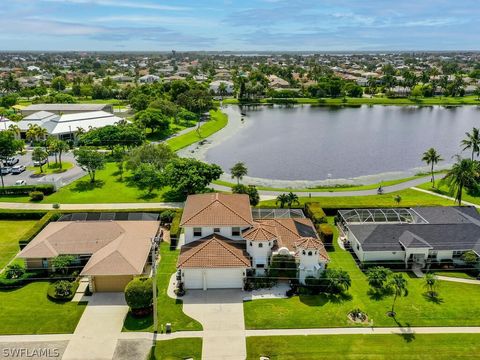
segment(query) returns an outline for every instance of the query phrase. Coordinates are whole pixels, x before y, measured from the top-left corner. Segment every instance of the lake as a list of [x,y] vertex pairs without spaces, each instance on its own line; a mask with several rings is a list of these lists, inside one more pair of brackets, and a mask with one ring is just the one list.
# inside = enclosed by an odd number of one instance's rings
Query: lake
[[445,160],[444,165],[453,162],[452,156],[461,153],[460,142],[465,136],[465,132],[480,124],[480,108],[475,106],[451,107],[376,106],[344,107],[333,107],[301,105],[291,107],[273,106],[242,107],[242,112],[246,113],[244,125],[238,128],[228,139],[213,146],[206,152],[206,161],[218,164],[227,171],[235,162],[242,161],[247,165],[250,177],[284,180],[352,179],[369,175],[414,171],[426,165],[421,160],[422,153],[430,147],[436,148]]

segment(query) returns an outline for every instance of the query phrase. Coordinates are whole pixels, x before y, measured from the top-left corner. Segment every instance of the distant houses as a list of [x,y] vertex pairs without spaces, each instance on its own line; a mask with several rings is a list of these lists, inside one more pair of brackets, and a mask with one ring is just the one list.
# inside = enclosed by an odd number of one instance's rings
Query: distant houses
[[113,113],[113,108],[111,104],[66,104],[56,103],[54,104],[34,104],[24,107],[20,111],[23,116],[28,116],[33,114],[39,112],[43,111],[59,115],[101,111]]

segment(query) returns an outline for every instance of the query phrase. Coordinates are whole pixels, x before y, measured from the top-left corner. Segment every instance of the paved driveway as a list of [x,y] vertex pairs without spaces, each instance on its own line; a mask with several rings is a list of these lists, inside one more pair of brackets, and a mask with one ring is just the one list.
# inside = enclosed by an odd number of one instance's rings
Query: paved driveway
[[245,330],[243,308],[243,297],[246,295],[240,290],[229,289],[227,290],[189,290],[183,299],[184,305],[183,309],[186,314],[200,322],[203,326],[204,330],[202,358],[211,360],[224,359],[232,360],[236,359],[243,360],[246,358],[246,353]]
[[62,359],[67,360],[101,360],[106,359],[111,360],[113,356],[128,308],[124,299],[124,293],[95,293],[89,302],[66,349]]

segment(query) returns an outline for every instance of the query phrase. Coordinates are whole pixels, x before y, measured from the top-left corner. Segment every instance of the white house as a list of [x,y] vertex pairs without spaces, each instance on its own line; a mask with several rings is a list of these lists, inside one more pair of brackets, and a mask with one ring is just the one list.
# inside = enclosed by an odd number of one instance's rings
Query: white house
[[139,78],[138,81],[141,83],[151,84],[156,82],[160,80],[160,77],[155,75],[149,74],[150,75],[145,75]]
[[232,288],[243,288],[247,270],[254,270],[255,274],[262,275],[268,270],[274,255],[285,255],[297,264],[299,281],[303,282],[307,276],[318,276],[329,261],[328,255],[315,230],[313,223],[298,212],[293,216],[285,216],[286,212],[277,218],[274,211],[265,216],[258,216],[258,211],[253,215],[248,195],[212,193],[188,196],[181,222],[184,232],[184,242],[177,265],[182,282],[187,289]]
[[363,209],[343,210],[339,211],[339,227],[343,232],[347,242],[361,263],[372,263],[389,265],[396,264],[401,264],[406,267],[427,267],[433,264],[447,261],[462,265],[461,255],[467,251],[473,251],[480,256],[480,215],[474,207],[416,207],[415,208],[391,209]]
[[219,95],[219,89],[222,83],[225,84],[225,89],[226,95],[232,95],[234,91],[234,86],[233,82],[224,80],[215,80],[210,83],[209,88],[212,91],[216,94]]

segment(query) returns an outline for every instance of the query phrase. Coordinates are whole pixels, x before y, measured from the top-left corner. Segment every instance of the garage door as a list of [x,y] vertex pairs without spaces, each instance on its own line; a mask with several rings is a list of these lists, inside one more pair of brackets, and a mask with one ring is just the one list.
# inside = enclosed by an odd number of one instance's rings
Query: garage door
[[97,276],[94,278],[95,286],[95,292],[123,292],[127,284],[134,278],[130,275],[122,276]]
[[205,289],[237,288],[243,288],[243,278],[244,268],[235,268],[233,269],[184,269],[184,275],[185,287],[188,289],[203,289],[205,284]]

